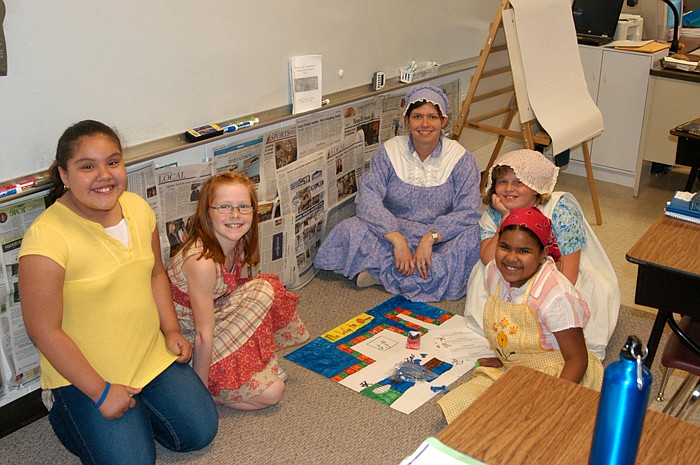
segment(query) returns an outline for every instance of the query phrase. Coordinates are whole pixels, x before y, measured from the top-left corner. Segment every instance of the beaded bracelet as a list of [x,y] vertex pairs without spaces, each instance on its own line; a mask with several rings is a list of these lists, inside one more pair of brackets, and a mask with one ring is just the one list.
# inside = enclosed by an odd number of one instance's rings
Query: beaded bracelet
[[108,382],[107,381],[104,389],[100,397],[97,402],[94,403],[95,408],[99,408],[102,404],[106,398],[111,386],[112,385]]

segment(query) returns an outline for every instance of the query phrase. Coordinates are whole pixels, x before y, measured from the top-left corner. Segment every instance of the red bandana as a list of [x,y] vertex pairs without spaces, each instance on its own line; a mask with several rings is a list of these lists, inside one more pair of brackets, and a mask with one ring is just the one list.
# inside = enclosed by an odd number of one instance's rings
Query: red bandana
[[547,247],[547,253],[556,261],[562,256],[552,228],[551,220],[544,215],[540,210],[534,207],[528,207],[526,208],[515,208],[511,210],[509,215],[503,219],[499,227],[499,232],[509,225],[519,225],[524,227],[535,233],[541,243]]

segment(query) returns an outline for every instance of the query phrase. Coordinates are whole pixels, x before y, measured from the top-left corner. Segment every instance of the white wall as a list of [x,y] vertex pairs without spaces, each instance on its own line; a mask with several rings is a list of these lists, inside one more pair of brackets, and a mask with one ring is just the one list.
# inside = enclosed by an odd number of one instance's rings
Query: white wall
[[121,0],[117,2],[96,2],[92,0],[4,0],[8,11],[4,23],[8,54],[8,76],[0,78],[0,183],[47,169],[54,157],[56,140],[68,125],[86,118],[97,119],[117,128],[126,147],[179,133],[196,126],[290,104],[288,60],[292,55],[323,54],[323,94],[331,93],[370,83],[373,71],[383,70],[388,78],[398,75],[398,68],[414,60],[447,63],[477,56],[485,40],[489,25],[499,4],[498,0],[444,0],[436,3],[414,0],[255,0],[209,0],[201,2],[178,0]]

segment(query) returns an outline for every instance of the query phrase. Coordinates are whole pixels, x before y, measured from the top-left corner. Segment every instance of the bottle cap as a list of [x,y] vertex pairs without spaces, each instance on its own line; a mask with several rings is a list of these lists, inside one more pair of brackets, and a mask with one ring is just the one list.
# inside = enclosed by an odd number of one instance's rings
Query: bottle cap
[[638,337],[634,335],[630,335],[627,340],[620,353],[621,356],[632,360],[645,359],[648,353],[648,350],[646,346]]

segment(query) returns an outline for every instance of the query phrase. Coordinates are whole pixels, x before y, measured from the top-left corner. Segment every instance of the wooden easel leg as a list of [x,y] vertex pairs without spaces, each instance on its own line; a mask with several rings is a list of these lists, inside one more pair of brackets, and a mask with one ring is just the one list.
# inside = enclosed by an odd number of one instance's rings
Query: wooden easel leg
[[533,138],[532,127],[532,123],[533,122],[529,121],[522,124],[522,130],[524,141],[524,147],[527,149],[534,150],[535,146]]
[[589,187],[591,193],[597,225],[602,225],[602,218],[594,176],[591,162],[590,153],[587,140],[582,143],[582,148],[585,165]]
[[510,6],[509,0],[501,0],[500,6],[496,13],[495,17],[489,27],[489,33],[484,48],[481,50],[479,62],[471,80],[470,86],[463,102],[459,116],[453,129],[453,139],[459,141],[468,118],[470,107],[474,99],[479,82],[485,70],[486,64],[499,29],[502,24],[502,11]]
[[499,136],[495,145],[488,163],[484,171],[482,172],[480,186],[480,192],[485,195],[485,189],[487,182],[490,170],[499,154],[505,138],[504,136]]
[[[499,135],[493,150],[489,161],[484,172],[482,173],[480,185],[480,192],[485,193],[484,190],[488,180],[489,172],[498,155],[500,152],[505,140],[505,136]],[[503,125],[504,128],[509,129],[514,118],[517,113],[517,106],[515,103],[515,99],[513,96],[509,110]]]

